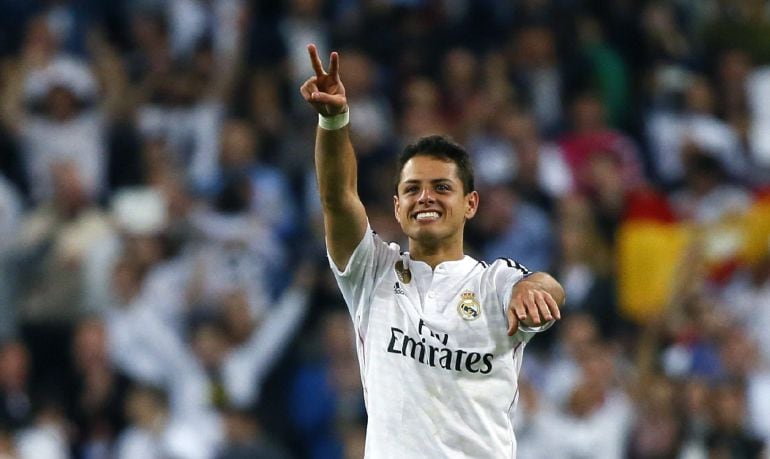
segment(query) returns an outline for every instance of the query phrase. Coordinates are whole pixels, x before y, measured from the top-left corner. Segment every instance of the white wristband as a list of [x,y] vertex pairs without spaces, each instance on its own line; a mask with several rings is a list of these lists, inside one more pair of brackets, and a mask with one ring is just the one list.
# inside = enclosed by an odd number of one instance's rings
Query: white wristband
[[327,117],[319,114],[319,119],[318,123],[319,127],[325,130],[337,130],[349,124],[349,110],[345,111],[345,112],[335,115]]

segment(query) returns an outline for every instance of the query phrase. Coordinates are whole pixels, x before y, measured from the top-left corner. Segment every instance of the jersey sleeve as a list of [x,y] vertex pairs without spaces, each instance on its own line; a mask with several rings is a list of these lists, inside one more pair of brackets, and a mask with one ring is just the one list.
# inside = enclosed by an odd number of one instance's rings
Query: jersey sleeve
[[[533,274],[525,266],[511,259],[505,258],[499,258],[491,266],[494,284],[498,299],[503,308],[503,315],[507,312],[514,285],[531,274]],[[535,334],[546,330],[553,325],[553,321],[548,321],[542,325],[535,327],[529,327],[524,325],[520,325],[517,332],[514,336],[518,341],[528,342]]]
[[379,282],[389,271],[399,257],[400,249],[396,244],[389,245],[382,240],[368,225],[366,232],[351,256],[344,270],[340,271],[327,253],[328,260],[340,290],[356,326],[360,326],[362,321],[367,319],[374,291]]

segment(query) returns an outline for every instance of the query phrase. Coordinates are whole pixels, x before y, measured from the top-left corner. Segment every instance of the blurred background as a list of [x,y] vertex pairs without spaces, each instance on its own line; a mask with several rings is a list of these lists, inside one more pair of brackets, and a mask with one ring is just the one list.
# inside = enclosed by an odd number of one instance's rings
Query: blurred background
[[111,0],[0,0],[0,458],[193,458],[361,458],[366,416],[350,321],[326,262],[312,164],[316,116],[298,94],[300,83],[311,74],[305,44],[317,43],[323,55],[339,49],[360,167],[360,188],[373,228],[387,240],[405,242],[391,212],[393,158],[405,144],[426,133],[450,133],[474,157],[482,208],[466,231],[467,252],[480,259],[512,257],[534,270],[549,270],[564,284],[568,299],[562,321],[527,346],[515,423],[521,458],[770,458],[770,83],[770,2],[763,0]]

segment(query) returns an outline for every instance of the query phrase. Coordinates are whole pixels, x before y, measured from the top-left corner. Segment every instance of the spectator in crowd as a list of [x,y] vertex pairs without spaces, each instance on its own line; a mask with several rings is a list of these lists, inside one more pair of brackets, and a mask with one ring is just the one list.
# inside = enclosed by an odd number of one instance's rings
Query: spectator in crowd
[[105,188],[107,156],[106,136],[109,119],[117,110],[125,77],[117,65],[116,58],[110,47],[97,36],[93,38],[92,51],[95,58],[93,66],[79,58],[64,53],[44,17],[37,17],[31,21],[25,43],[13,69],[9,71],[15,77],[5,85],[1,117],[7,129],[16,135],[23,154],[26,172],[33,199],[37,202],[49,201],[53,196],[54,188],[52,170],[56,163],[73,163],[79,171],[85,192],[92,198],[98,197]]
[[571,105],[571,129],[561,137],[559,144],[563,151],[567,163],[576,179],[576,185],[579,190],[590,192],[592,188],[590,169],[591,162],[598,156],[609,156],[619,164],[621,181],[628,190],[644,181],[644,169],[638,148],[633,140],[622,132],[612,129],[607,123],[603,102],[596,93],[588,92],[582,92],[574,98]]
[[693,146],[709,152],[720,161],[728,174],[740,177],[746,173],[746,160],[741,147],[741,141],[736,131],[728,124],[716,117],[716,102],[712,86],[704,76],[691,75],[687,86],[683,91],[684,107],[678,110],[654,110],[647,122],[647,140],[651,147],[656,173],[664,183],[675,184],[685,178],[688,152]]
[[486,203],[479,213],[476,231],[481,232],[477,236],[481,250],[481,259],[496,259],[495,254],[508,253],[518,253],[517,261],[534,270],[544,270],[553,264],[553,243],[552,228],[548,215],[541,209],[521,199],[511,185],[501,184],[484,190]]
[[682,188],[671,194],[671,204],[676,215],[681,219],[701,223],[715,223],[732,215],[746,211],[750,205],[751,197],[742,185],[732,183],[722,162],[713,154],[693,146],[685,154],[685,182]]
[[707,454],[711,457],[761,457],[765,448],[763,441],[749,432],[744,425],[747,403],[745,393],[745,387],[739,382],[724,382],[716,386],[712,392],[714,396],[712,404],[712,426],[707,436],[706,445]]
[[71,348],[73,373],[67,382],[68,390],[74,397],[66,402],[67,417],[72,420],[73,451],[78,455],[87,456],[105,456],[111,450],[118,435],[127,424],[123,411],[127,390],[130,384],[128,377],[116,369],[110,360],[107,343],[107,330],[103,321],[96,318],[87,318],[79,322],[73,333]]
[[160,458],[172,453],[168,444],[168,415],[167,398],[161,390],[148,386],[136,386],[129,392],[125,408],[130,424],[121,434],[118,439],[114,454],[118,459],[127,459],[137,457]]
[[289,410],[293,425],[302,441],[301,446],[305,457],[316,458],[344,457],[345,441],[345,426],[350,426],[365,419],[364,403],[361,391],[361,381],[358,372],[353,333],[348,323],[350,319],[345,309],[328,313],[319,328],[319,347],[311,358],[298,369],[291,386],[289,397]]
[[599,230],[598,223],[588,200],[584,197],[566,197],[561,200],[557,218],[560,223],[557,229],[558,255],[555,261],[556,273],[563,283],[567,296],[566,310],[570,311],[586,313],[593,317],[602,336],[609,338],[622,334],[623,325],[616,298],[616,283],[613,277],[612,247]]
[[[228,197],[231,202],[229,207],[233,207],[235,195],[232,190],[240,186],[248,186],[250,195],[239,198],[247,208],[241,209],[234,208],[229,212],[251,212],[262,221],[275,236],[287,241],[297,230],[298,217],[295,203],[284,198],[291,195],[290,183],[284,171],[268,163],[262,156],[264,152],[253,126],[248,120],[232,118],[224,121],[221,130],[218,165],[206,187],[209,195],[218,198],[220,207]],[[246,179],[248,183],[238,183],[240,178]]]

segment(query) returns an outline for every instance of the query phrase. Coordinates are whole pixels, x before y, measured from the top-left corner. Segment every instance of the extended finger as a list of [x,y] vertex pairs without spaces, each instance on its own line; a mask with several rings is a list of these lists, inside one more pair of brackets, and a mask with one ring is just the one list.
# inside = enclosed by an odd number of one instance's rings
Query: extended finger
[[561,319],[560,309],[555,299],[550,295],[545,295],[545,298],[544,298],[553,317],[557,319]]
[[546,300],[547,295],[536,295],[535,299],[538,309],[540,316],[544,318],[547,321],[552,320],[553,317],[547,301]]
[[535,325],[539,325],[541,323],[541,319],[540,314],[538,308],[537,301],[534,294],[530,293],[528,300],[525,304],[527,308],[527,313],[531,320]]
[[509,311],[513,311],[519,321],[527,319],[527,311],[525,305],[518,297],[513,299],[509,307]]
[[516,332],[518,328],[519,321],[513,309],[509,308],[507,312],[508,321],[509,323],[507,332],[508,336],[512,336]]
[[311,64],[316,74],[316,76],[320,77],[326,74],[324,70],[323,71],[323,66],[318,53],[316,46],[313,44],[309,44],[307,47],[311,62]]
[[330,59],[329,74],[335,81],[339,80],[339,54],[336,52],[332,52],[330,55]]

